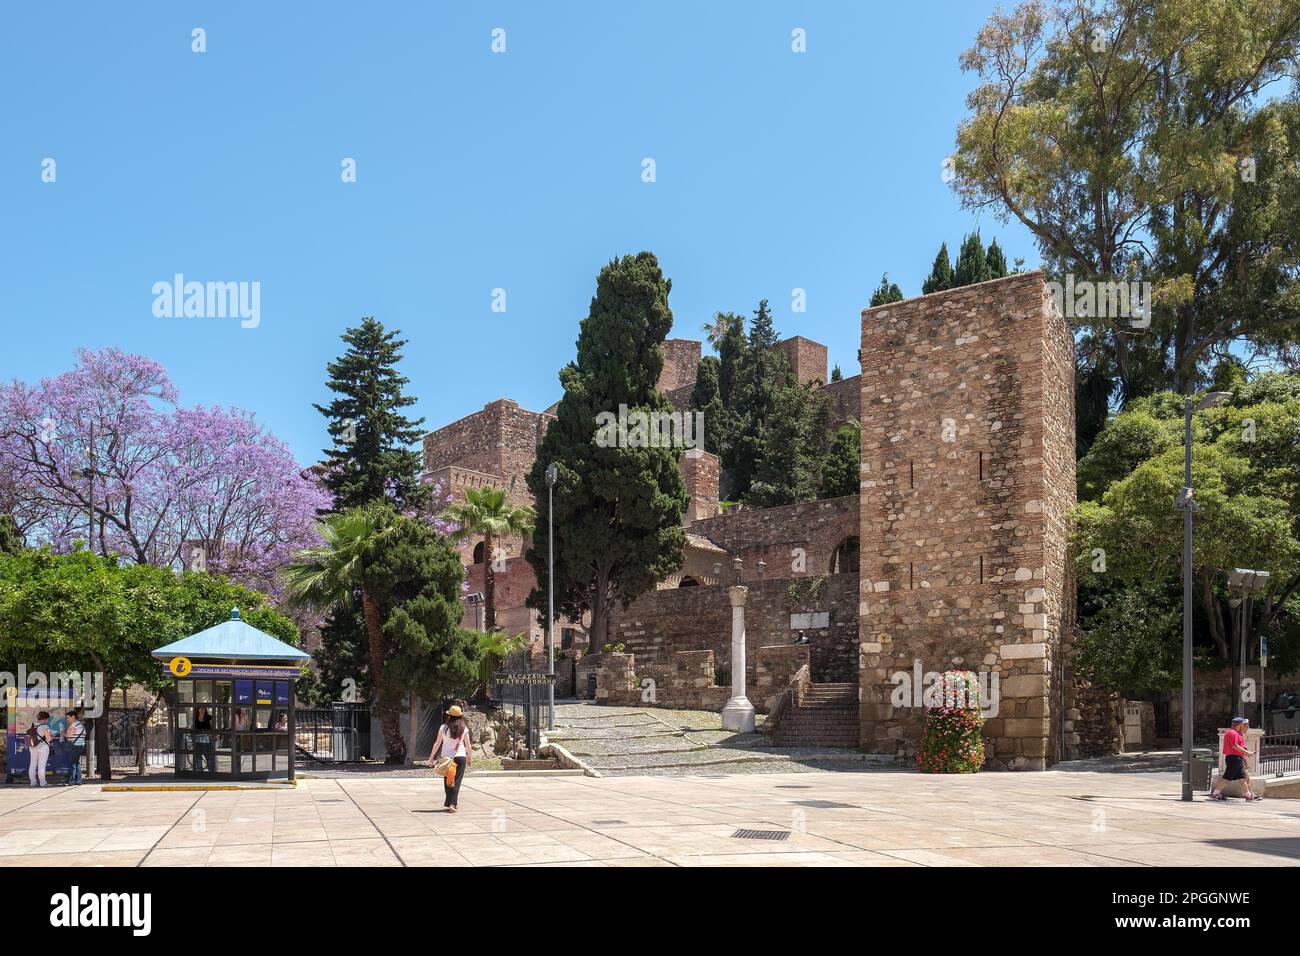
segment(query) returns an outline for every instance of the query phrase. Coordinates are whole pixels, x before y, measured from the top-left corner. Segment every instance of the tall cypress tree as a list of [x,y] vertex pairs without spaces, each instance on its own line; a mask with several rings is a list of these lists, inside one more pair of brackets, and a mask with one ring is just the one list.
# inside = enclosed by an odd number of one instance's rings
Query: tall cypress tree
[[1004,277],[1009,274],[1007,260],[995,237],[991,242],[986,252],[986,264],[987,278],[992,279]]
[[755,312],[733,390],[730,406],[734,415],[734,430],[728,458],[723,460],[723,467],[727,469],[732,497],[747,494],[754,475],[754,471],[763,454],[767,433],[779,392],[794,380],[786,356],[775,347],[778,341],[768,303],[764,298]]
[[409,447],[421,440],[423,419],[411,420],[401,412],[417,402],[402,391],[410,381],[395,369],[406,341],[398,338],[398,330],[389,331],[372,317],[365,317],[360,326],[348,329],[341,337],[348,347],[342,356],[327,365],[328,388],[337,395],[328,406],[313,406],[329,419],[328,430],[334,445],[323,452],[328,470],[323,481],[333,495],[335,510],[346,510],[379,500],[387,500],[402,511],[428,502],[429,490],[419,482],[422,468],[421,453]]
[[745,334],[745,320],[743,316],[728,313],[726,317],[726,331],[719,346],[719,368],[718,373],[719,395],[724,407],[730,408],[735,396],[735,383],[744,355],[746,343]]
[[953,281],[954,288],[984,281],[990,278],[985,250],[978,230],[964,238],[954,270]]
[[953,283],[952,269],[947,248],[944,242],[934,260],[930,274],[923,283],[922,288],[923,295],[946,290],[952,287]]
[[559,476],[554,490],[555,611],[575,618],[590,610],[592,648],[598,650],[607,642],[610,613],[617,602],[625,606],[685,563],[685,532],[679,524],[689,499],[677,464],[680,449],[634,440],[632,431],[611,443],[597,416],[617,414],[626,405],[629,420],[637,413],[671,412],[671,406],[656,386],[664,361],[662,345],[673,323],[668,298],[671,287],[652,252],[612,260],[599,274],[588,317],[581,323],[575,360],[559,372],[564,393],[526,480],[539,508],[533,542],[526,555],[539,581],[528,605],[544,613],[547,603],[549,521],[546,470],[554,462]]
[[691,395],[690,410],[703,412],[704,434],[704,450],[721,457],[723,448],[730,436],[729,415],[722,402],[719,380],[720,362],[716,356],[704,356],[697,367],[696,383]]

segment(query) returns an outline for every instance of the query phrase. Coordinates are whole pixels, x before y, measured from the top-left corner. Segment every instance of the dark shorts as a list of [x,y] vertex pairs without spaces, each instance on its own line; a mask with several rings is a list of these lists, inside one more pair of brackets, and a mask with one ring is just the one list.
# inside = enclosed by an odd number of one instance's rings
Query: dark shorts
[[1225,770],[1223,776],[1223,780],[1238,780],[1246,777],[1244,758],[1238,755],[1227,755],[1225,758]]

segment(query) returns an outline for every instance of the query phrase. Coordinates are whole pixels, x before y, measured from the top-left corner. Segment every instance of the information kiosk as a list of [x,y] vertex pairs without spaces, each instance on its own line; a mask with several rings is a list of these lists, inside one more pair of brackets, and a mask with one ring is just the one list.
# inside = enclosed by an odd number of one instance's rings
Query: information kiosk
[[228,621],[154,651],[152,656],[164,662],[176,682],[174,709],[175,774],[178,779],[224,781],[294,779],[294,683],[309,655],[242,621],[237,607]]

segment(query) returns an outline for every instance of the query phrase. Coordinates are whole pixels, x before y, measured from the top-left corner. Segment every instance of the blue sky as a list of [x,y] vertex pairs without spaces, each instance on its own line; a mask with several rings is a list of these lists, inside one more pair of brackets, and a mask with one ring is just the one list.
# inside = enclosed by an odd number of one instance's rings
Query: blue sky
[[[967,0],[912,6],[871,2],[578,2],[422,3],[84,3],[57,14],[46,4],[6,4],[0,12],[0,77],[10,97],[0,119],[0,258],[2,262],[0,379],[38,379],[71,366],[76,348],[114,346],[152,356],[169,370],[185,402],[250,408],[307,463],[326,445],[323,419],[309,405],[326,399],[323,365],[340,351],[339,333],[369,314],[410,338],[404,368],[429,427],[445,424],[504,396],[539,410],[559,397],[557,370],[568,361],[600,267],[615,255],[651,249],[673,281],[674,337],[694,337],[717,309],[750,312],[763,296],[771,300],[779,332],[824,341],[846,376],[857,373],[858,315],[883,271],[914,295],[942,239],[954,254],[963,234],[976,227],[1034,267],[1039,256],[1024,228],[965,212],[939,174],[974,79],[956,64],[994,4]],[[152,287],[177,273],[190,280],[261,282],[260,326],[247,329],[229,318],[157,318]],[[341,182],[343,159],[356,159],[357,183]],[[794,28],[806,30],[807,53],[790,51]],[[794,288],[806,289],[807,312],[791,313]],[[206,30],[207,52],[190,50],[195,27]],[[642,182],[642,160],[654,158],[657,182]],[[56,182],[41,182],[44,159],[56,160]],[[505,30],[506,53],[490,50],[495,28]],[[490,309],[496,288],[505,289],[507,312]]]

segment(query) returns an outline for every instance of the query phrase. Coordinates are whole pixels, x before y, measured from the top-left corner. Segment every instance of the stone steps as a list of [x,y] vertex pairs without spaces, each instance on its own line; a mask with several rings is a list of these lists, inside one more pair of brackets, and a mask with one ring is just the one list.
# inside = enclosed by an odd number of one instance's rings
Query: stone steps
[[860,743],[860,726],[857,685],[850,683],[810,684],[795,705],[782,714],[773,738],[773,745],[781,747],[858,747]]

